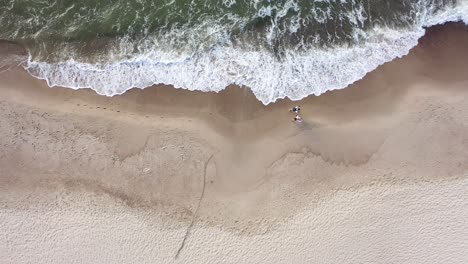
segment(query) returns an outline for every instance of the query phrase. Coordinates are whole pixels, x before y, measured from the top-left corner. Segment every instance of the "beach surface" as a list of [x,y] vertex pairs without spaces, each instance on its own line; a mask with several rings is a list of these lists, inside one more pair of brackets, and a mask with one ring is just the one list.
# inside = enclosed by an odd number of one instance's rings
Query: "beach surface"
[[[232,86],[219,93],[193,92],[160,85],[142,90],[134,89],[115,97],[100,96],[88,89],[74,90],[49,86],[17,67],[25,52],[11,43],[2,43],[0,85],[0,257],[2,263],[354,263],[466,263],[468,259],[468,95],[468,28],[459,24],[434,27],[407,56],[385,64],[348,88],[294,102],[284,99],[264,107],[247,88]],[[301,105],[303,123],[291,123],[293,115],[287,110],[295,105]]]

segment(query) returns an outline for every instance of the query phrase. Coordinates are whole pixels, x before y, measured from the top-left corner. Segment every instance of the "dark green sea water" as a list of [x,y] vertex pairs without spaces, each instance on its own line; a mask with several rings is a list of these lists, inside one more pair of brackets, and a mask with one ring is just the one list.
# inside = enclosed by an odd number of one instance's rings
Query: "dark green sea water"
[[[319,94],[326,90],[342,88],[383,62],[405,54],[424,32],[423,27],[447,21],[468,20],[467,0],[325,0],[321,1],[265,0],[202,0],[198,1],[176,0],[131,0],[127,1],[107,0],[0,0],[0,38],[20,43],[30,51],[29,70],[35,76],[48,80],[50,85],[60,85],[74,88],[91,87],[99,93],[110,95],[121,93],[133,86],[143,88],[154,83],[165,83],[189,89],[206,90],[219,90],[232,83],[249,86],[264,103],[286,96],[296,99],[312,93]],[[331,72],[340,71],[346,76],[339,76]],[[362,68],[355,71],[347,69],[352,66]],[[369,57],[364,61],[357,59],[364,56]],[[346,66],[344,71],[340,65]]]

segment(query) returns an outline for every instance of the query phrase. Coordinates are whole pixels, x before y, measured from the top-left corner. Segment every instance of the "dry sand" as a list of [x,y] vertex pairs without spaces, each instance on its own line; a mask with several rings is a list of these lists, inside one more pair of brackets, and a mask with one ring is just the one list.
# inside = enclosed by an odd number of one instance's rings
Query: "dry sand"
[[[4,71],[0,76],[0,257],[2,263],[377,263],[466,263],[468,259],[468,97],[468,30],[460,24],[436,28],[407,56],[384,65],[349,88],[301,100],[304,123],[293,124],[287,109],[294,104],[286,99],[265,107],[245,88],[231,87],[219,94],[184,91],[162,86],[130,91],[124,95],[111,98],[99,96],[90,90],[52,89],[18,69]],[[3,43],[2,69],[19,62],[23,51],[13,45]],[[178,258],[174,258],[192,220],[194,224]]]

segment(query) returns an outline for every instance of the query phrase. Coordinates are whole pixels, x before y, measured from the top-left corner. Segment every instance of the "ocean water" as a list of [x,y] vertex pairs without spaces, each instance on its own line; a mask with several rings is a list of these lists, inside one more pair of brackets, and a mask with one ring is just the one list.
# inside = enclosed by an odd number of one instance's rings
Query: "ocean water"
[[462,21],[468,24],[468,0],[197,0],[0,0],[0,38],[20,43],[29,50],[29,58],[25,67],[31,75],[46,80],[49,86],[61,86],[75,89],[90,88],[102,95],[112,96],[123,93],[131,88],[142,88],[161,83],[184,89],[206,91],[219,91],[231,84],[249,87],[261,102],[268,104],[280,98],[300,99],[312,94],[319,95],[330,90],[345,88],[382,64],[407,54],[425,33],[425,28],[451,21]]

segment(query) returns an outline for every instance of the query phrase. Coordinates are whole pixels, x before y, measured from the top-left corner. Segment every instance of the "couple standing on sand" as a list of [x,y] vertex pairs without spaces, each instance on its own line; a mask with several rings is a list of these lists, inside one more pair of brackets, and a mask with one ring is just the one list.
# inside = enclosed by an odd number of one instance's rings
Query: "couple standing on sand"
[[292,121],[295,122],[302,122],[302,118],[299,116],[300,110],[300,106],[296,106],[294,107],[288,111],[295,113],[296,115],[293,119]]

